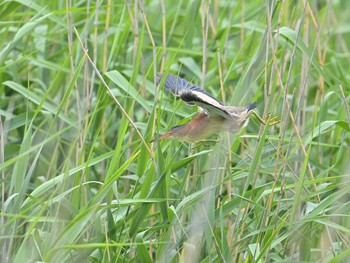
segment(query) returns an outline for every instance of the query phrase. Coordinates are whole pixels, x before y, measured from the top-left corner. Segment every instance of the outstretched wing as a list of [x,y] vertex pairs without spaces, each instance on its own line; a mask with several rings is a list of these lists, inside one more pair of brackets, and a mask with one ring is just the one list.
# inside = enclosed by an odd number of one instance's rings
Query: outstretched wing
[[[215,115],[219,115],[226,118],[230,117],[229,113],[223,108],[224,105],[212,96],[202,89],[200,87],[196,86],[182,78],[169,74],[165,78],[164,86],[167,90],[171,91],[175,96],[179,97],[189,105],[196,105],[202,108],[209,116]],[[163,76],[164,75],[159,75],[157,81],[159,84]]]

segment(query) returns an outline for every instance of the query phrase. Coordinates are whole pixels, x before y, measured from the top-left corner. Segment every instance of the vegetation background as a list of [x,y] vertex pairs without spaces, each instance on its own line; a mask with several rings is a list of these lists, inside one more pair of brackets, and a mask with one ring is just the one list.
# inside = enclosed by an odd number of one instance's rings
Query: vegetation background
[[[0,4],[0,106],[1,235],[1,262],[349,262],[350,248],[349,187],[350,165],[349,65],[350,61],[350,2],[341,0],[299,1],[224,1],[214,0],[192,1],[83,1],[4,0]],[[203,143],[189,144],[174,140],[149,143],[152,138],[172,127],[189,121],[198,111],[162,91],[163,87],[154,83],[157,72],[178,74],[200,86],[228,105],[243,106],[255,101],[261,116],[278,116],[281,122],[273,126],[261,126],[253,116],[247,127],[238,135],[220,134]]]

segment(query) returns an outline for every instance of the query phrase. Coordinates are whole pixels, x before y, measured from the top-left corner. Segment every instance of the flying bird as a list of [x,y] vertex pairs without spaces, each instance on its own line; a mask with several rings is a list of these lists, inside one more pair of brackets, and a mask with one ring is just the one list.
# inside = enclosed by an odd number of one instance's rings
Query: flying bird
[[[164,85],[165,89],[181,99],[188,104],[198,106],[200,109],[199,114],[191,121],[183,125],[173,127],[158,138],[153,139],[152,142],[158,139],[161,140],[169,138],[179,139],[188,142],[200,141],[210,135],[226,131],[233,133],[237,133],[248,123],[249,117],[252,114],[256,116],[261,123],[266,124],[266,122],[252,110],[257,107],[255,102],[245,107],[226,106],[204,90],[180,77],[169,74],[165,77]],[[276,118],[271,118],[270,125],[277,123]],[[164,76],[160,74],[157,79],[158,85]]]

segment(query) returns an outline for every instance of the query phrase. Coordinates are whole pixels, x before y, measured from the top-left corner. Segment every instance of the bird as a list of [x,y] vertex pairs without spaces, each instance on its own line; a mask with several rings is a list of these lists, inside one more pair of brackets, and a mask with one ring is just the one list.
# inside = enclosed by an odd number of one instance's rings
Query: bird
[[[231,133],[238,133],[248,122],[251,114],[255,115],[261,123],[266,124],[268,123],[252,110],[256,108],[256,103],[252,103],[244,107],[227,106],[201,88],[178,76],[170,74],[165,76],[164,84],[164,88],[191,106],[197,106],[201,109],[196,117],[186,124],[173,127],[158,138],[154,138],[151,142],[158,140],[171,139],[177,139],[191,143],[202,140],[211,135],[227,131]],[[163,74],[159,74],[156,80],[158,84],[161,83],[164,76]],[[271,125],[276,123],[276,118],[272,118],[270,121]]]

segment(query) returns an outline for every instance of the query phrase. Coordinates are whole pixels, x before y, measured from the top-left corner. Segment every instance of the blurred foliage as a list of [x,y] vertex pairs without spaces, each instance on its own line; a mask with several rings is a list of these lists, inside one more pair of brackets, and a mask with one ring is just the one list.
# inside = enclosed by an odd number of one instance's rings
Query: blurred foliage
[[[0,99],[0,169],[2,178],[1,191],[1,262],[184,262],[346,262],[350,256],[349,225],[349,163],[350,125],[349,102],[350,19],[348,13],[350,5],[348,1],[129,1],[68,2],[60,1],[19,0],[0,2]],[[244,131],[237,135],[222,134],[210,136],[207,141],[189,145],[177,140],[150,141],[173,126],[185,123],[194,117],[198,110],[163,92],[163,87],[154,83],[157,72],[177,74],[202,87],[226,104],[243,106],[257,101],[257,111],[263,116],[278,116],[282,122],[273,126],[261,126],[253,116]]]

